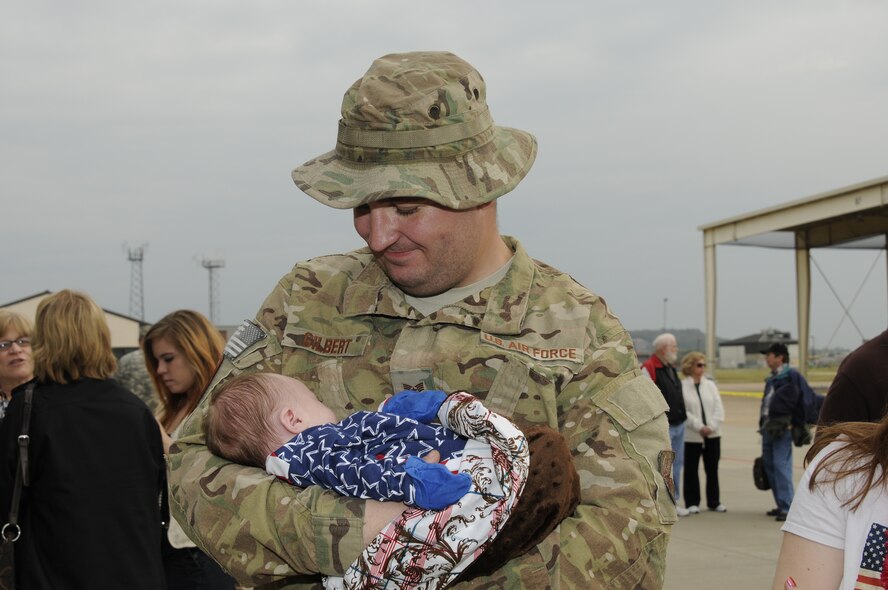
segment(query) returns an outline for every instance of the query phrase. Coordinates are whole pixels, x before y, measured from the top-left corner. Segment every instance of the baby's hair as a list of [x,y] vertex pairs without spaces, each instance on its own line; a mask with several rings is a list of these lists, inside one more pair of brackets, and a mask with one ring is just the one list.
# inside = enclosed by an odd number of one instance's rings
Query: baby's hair
[[212,394],[205,427],[207,445],[211,453],[237,463],[264,468],[267,455],[278,447],[273,427],[274,414],[282,398],[280,375],[264,373],[252,373],[237,376]]

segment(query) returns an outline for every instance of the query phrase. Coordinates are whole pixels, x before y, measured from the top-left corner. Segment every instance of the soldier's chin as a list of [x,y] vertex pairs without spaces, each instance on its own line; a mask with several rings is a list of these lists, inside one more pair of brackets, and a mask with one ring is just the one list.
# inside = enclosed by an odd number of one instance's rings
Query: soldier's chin
[[390,275],[389,278],[395,286],[399,288],[404,293],[413,297],[422,298],[438,295],[448,290],[437,285],[431,285],[424,281],[400,281]]
[[437,291],[429,289],[425,289],[421,286],[416,286],[401,284],[393,281],[398,288],[404,293],[413,297],[421,298],[433,296],[438,294],[442,291]]

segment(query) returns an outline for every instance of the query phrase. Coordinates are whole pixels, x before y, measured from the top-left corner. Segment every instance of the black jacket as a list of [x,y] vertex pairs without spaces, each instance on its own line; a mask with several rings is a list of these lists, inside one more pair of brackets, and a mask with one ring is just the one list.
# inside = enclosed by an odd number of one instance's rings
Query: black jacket
[[[17,578],[21,587],[80,589],[117,588],[154,590],[166,587],[161,556],[161,531],[158,501],[163,471],[163,452],[158,425],[144,403],[112,380],[85,379],[71,384],[40,383],[35,390],[30,426],[30,486],[24,489],[20,509],[21,538],[15,545]],[[22,387],[15,391],[5,419],[0,426],[0,503],[6,520],[17,462],[17,440],[21,427],[24,397]]]
[[687,418],[681,382],[674,367],[670,365],[666,365],[654,354],[641,365],[656,383],[669,407],[667,414],[667,419],[670,426],[674,426],[685,422]]
[[[760,427],[763,427],[766,421],[764,416],[765,404],[769,403],[767,411],[767,420],[779,419],[797,426],[804,426],[806,422],[801,387],[804,377],[795,369],[784,365],[784,369],[767,377],[761,405]],[[774,390],[772,397],[768,400],[768,391],[772,386]]]

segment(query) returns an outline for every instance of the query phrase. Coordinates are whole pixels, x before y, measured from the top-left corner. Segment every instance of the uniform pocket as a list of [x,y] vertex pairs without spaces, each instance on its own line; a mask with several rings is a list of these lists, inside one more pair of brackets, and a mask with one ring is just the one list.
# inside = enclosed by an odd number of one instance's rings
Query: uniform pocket
[[665,414],[668,407],[662,395],[650,379],[637,371],[618,376],[593,399],[594,403],[604,411],[622,431],[620,435],[627,454],[638,461],[657,509],[661,524],[670,524],[677,521],[674,496],[674,484],[670,484],[673,454],[668,434],[668,426]]

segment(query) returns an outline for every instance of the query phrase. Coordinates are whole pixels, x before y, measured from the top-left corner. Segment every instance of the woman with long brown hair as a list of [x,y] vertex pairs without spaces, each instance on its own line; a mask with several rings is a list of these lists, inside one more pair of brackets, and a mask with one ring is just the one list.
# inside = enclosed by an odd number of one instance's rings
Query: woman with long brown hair
[[145,336],[142,346],[148,369],[160,398],[160,403],[158,419],[166,431],[170,434],[175,431],[196,406],[209,383],[221,359],[225,343],[220,333],[205,316],[195,311],[179,310],[169,314],[154,324]]
[[[180,427],[188,415],[193,411],[212,378],[221,359],[225,342],[220,333],[205,316],[195,311],[179,310],[167,315],[153,325],[144,338],[142,344],[147,367],[160,399],[158,420],[166,437],[164,443],[167,453],[171,442],[176,439]],[[227,575],[221,567],[194,545],[174,520],[170,519],[167,533],[163,537],[162,547],[168,590],[200,588],[204,590],[231,590],[235,584],[234,579]]]
[[[158,498],[163,484],[163,451],[157,425],[146,405],[110,378],[117,368],[104,312],[86,295],[65,289],[44,299],[38,306],[33,337],[33,365],[36,381],[30,415],[28,459],[30,482],[23,490],[19,511],[21,535],[15,546],[17,587],[82,589],[119,588],[155,590],[164,586],[164,575],[161,560]],[[0,505],[9,509],[18,458],[17,442],[24,420],[25,393],[19,389],[9,405],[7,417],[0,425]]]
[[798,588],[828,589],[888,586],[888,570],[886,556],[886,542],[888,531],[888,414],[878,423],[850,422],[819,428],[815,440],[804,459],[807,465],[783,528],[784,536],[773,586],[775,590],[793,587],[790,577]]

